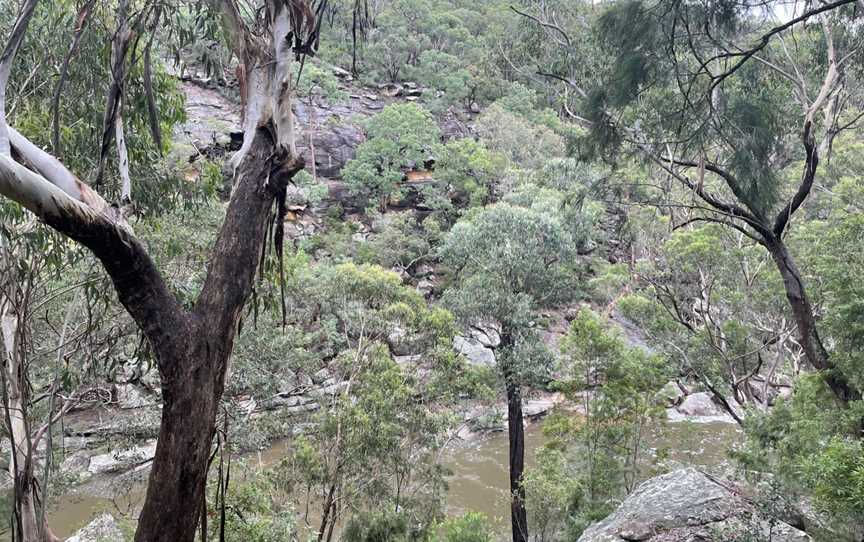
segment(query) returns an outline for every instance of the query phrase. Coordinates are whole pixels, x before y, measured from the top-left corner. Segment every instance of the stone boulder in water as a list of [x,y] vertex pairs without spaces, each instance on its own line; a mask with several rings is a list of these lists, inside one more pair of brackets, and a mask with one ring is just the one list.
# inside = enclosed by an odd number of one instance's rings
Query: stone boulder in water
[[687,468],[650,479],[640,484],[632,494],[626,498],[615,512],[602,521],[588,528],[579,539],[579,542],[721,542],[740,539],[745,533],[754,535],[760,539],[769,539],[773,542],[808,542],[812,539],[805,533],[785,523],[763,517],[732,483],[713,478],[693,468]]
[[681,413],[685,415],[701,417],[708,416],[722,416],[726,414],[714,401],[710,393],[704,392],[692,394],[683,399],[677,409]]

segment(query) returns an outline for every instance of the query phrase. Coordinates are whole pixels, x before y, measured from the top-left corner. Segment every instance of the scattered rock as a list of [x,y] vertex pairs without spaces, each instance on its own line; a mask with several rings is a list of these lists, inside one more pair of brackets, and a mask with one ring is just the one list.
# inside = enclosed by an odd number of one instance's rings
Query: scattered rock
[[324,394],[331,395],[336,395],[343,392],[348,386],[348,382],[338,382],[340,383],[335,383],[325,386],[321,390]]
[[289,393],[296,390],[299,386],[299,382],[296,372],[286,369],[281,374],[277,382],[277,389],[280,394]]
[[693,416],[722,416],[727,414],[714,402],[710,393],[706,392],[700,392],[687,396],[680,404],[677,408],[677,411],[684,415]]
[[300,387],[307,388],[312,388],[314,385],[313,379],[309,375],[305,374],[298,375],[298,383]]
[[500,325],[496,323],[479,323],[472,326],[470,333],[472,338],[476,339],[479,343],[488,348],[492,348],[493,349],[501,344],[500,329]]
[[386,83],[380,85],[378,87],[382,94],[389,97],[397,97],[403,95],[403,86],[393,83]]
[[98,474],[124,471],[139,465],[152,459],[155,455],[156,445],[156,441],[152,440],[145,444],[126,450],[97,455],[90,458],[88,470],[91,474]]
[[418,365],[422,361],[423,357],[422,355],[410,355],[406,356],[394,356],[394,360],[397,364],[401,366],[408,365]]
[[421,350],[421,346],[416,339],[410,335],[402,328],[397,326],[391,332],[388,336],[387,341],[391,351],[394,356],[405,356],[418,354]]
[[350,72],[337,66],[334,66],[330,69],[334,76],[341,79],[350,78],[351,74]]
[[429,297],[434,293],[435,284],[431,281],[427,279],[422,279],[417,284],[416,288],[419,293],[425,297]]
[[306,397],[294,395],[278,395],[261,404],[263,410],[274,410],[276,409],[292,407],[307,403]]
[[250,414],[256,410],[258,406],[258,403],[254,397],[250,396],[244,396],[238,398],[237,403],[239,409],[247,414]]
[[555,397],[549,397],[547,398],[528,400],[524,402],[522,410],[523,410],[523,417],[528,420],[534,421],[545,416],[558,402]]
[[751,533],[760,540],[771,530],[771,542],[806,542],[812,539],[806,534],[785,523],[770,525],[768,519],[762,516],[731,482],[715,479],[693,468],[687,468],[650,479],[640,484],[632,494],[625,499],[615,512],[600,522],[588,528],[579,538],[579,542],[615,542],[630,541],[653,542],[725,542],[745,533]]
[[86,526],[65,541],[68,542],[123,542],[125,538],[117,522],[114,517],[107,513],[103,513],[97,517]]
[[86,450],[80,450],[66,456],[60,466],[59,472],[63,473],[64,477],[73,477],[79,482],[89,478],[91,474],[88,469],[90,464],[90,453]]
[[474,365],[491,367],[495,365],[496,360],[495,355],[493,350],[485,346],[475,338],[468,338],[460,336],[455,336],[453,343],[454,349],[468,360],[468,362]]
[[327,368],[322,368],[313,375],[312,378],[313,383],[320,385],[326,381],[331,378],[331,374]]
[[132,409],[136,409],[148,406],[150,402],[144,393],[133,384],[119,384],[115,386],[116,400],[120,408],[125,410]]
[[290,415],[294,415],[316,411],[320,409],[320,405],[316,402],[311,402],[309,403],[301,404],[294,406],[285,408],[284,411]]
[[433,266],[429,264],[425,263],[421,263],[417,265],[412,274],[416,278],[420,279],[422,278],[426,278],[434,274],[435,270]]

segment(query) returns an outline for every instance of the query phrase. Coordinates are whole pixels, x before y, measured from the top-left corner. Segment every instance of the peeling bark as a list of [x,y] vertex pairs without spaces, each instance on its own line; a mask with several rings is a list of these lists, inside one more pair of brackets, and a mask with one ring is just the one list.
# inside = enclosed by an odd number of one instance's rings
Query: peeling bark
[[132,186],[129,168],[129,157],[125,137],[122,112],[122,98],[118,104],[118,110],[115,116],[114,121],[115,140],[118,157],[118,167],[121,178],[121,203],[125,204],[131,202]]

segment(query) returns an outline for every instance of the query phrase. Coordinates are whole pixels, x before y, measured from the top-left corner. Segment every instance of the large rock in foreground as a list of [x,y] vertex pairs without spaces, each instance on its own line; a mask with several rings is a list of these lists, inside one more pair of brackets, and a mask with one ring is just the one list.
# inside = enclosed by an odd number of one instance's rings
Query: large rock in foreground
[[103,513],[71,537],[66,540],[66,542],[124,542],[124,536],[114,517],[107,513]]
[[751,533],[767,540],[769,533],[771,542],[808,542],[812,539],[805,533],[781,522],[771,522],[758,514],[751,503],[740,494],[733,484],[712,478],[698,470],[687,468],[650,479],[642,483],[609,517],[587,529],[578,542],[724,542],[738,539],[744,533]]

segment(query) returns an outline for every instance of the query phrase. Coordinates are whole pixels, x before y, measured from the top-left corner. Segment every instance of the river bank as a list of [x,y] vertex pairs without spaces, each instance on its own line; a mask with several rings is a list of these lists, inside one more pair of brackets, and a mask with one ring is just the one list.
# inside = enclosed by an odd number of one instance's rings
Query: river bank
[[[507,519],[502,512],[507,510],[507,435],[501,432],[490,432],[472,439],[451,441],[442,457],[442,464],[449,472],[446,511],[449,516],[457,516],[469,511],[484,513],[497,528],[504,528]],[[742,436],[736,425],[721,421],[711,420],[701,423],[690,419],[661,423],[651,428],[646,436],[647,449],[658,461],[658,469],[666,471],[683,466],[694,466],[720,471],[728,470],[727,450],[741,442]],[[132,512],[141,502],[146,481],[146,465],[109,480],[94,482],[55,499],[48,518],[49,524],[58,536],[68,537],[104,511],[119,516]],[[285,441],[280,441],[260,452],[243,456],[248,469],[266,469],[284,457],[288,449]],[[545,443],[541,422],[529,424],[526,430],[526,461],[529,468],[534,464],[537,450]],[[97,497],[93,491],[109,491]]]

